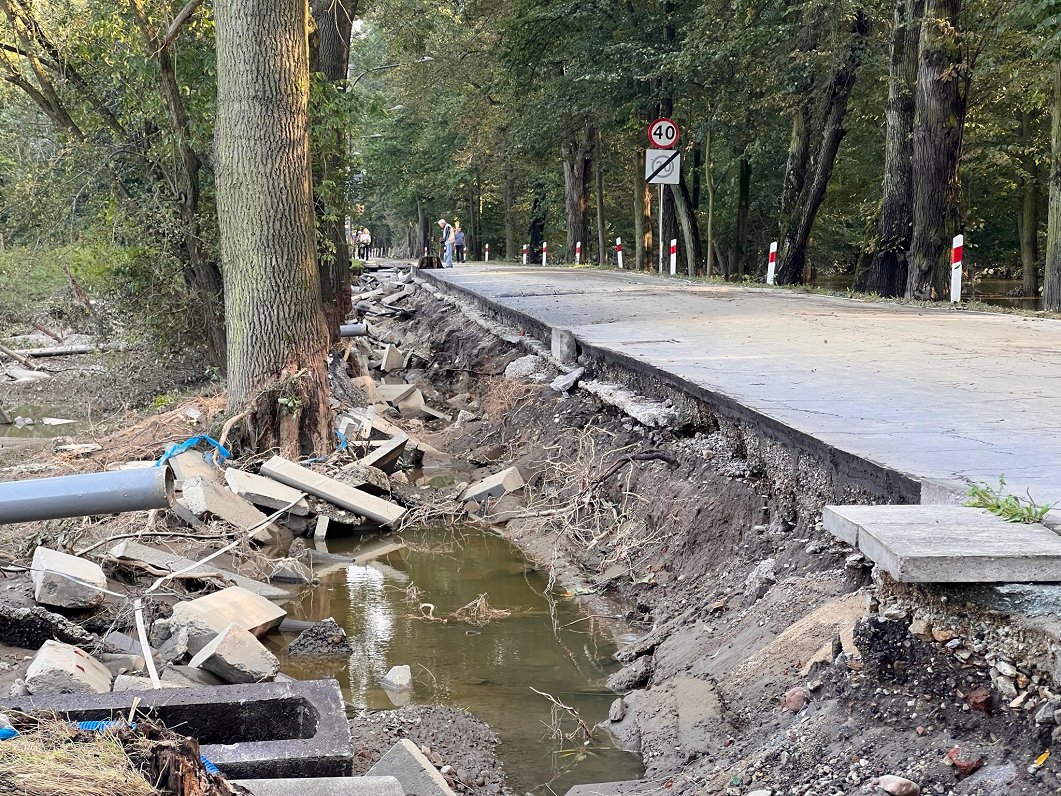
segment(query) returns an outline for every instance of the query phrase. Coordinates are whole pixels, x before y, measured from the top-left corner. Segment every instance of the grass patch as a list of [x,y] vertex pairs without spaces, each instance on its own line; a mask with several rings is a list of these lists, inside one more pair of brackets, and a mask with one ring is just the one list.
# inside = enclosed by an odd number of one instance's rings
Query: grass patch
[[1054,504],[1045,505],[1036,503],[1029,493],[1026,500],[1008,493],[1004,475],[1000,475],[997,488],[985,483],[974,484],[969,489],[967,494],[969,499],[965,502],[965,506],[984,509],[1010,522],[1021,523],[1040,523],[1052,509]]

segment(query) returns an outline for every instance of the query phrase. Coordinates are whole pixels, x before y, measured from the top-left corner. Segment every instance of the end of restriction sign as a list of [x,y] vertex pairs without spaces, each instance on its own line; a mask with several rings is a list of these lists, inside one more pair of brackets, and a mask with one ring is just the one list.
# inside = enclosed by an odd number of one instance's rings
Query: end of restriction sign
[[645,181],[650,184],[678,184],[680,180],[680,152],[666,149],[660,150],[648,149],[646,153],[645,162]]

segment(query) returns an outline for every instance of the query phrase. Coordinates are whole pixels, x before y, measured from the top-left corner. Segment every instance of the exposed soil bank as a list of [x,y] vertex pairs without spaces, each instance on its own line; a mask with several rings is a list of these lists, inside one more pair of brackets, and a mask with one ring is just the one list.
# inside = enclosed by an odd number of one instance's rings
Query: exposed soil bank
[[[1041,768],[1032,764],[1052,745],[1053,724],[1034,721],[1054,697],[1044,677],[1016,672],[1036,694],[1013,706],[997,686],[998,663],[981,657],[960,659],[947,648],[954,636],[925,634],[911,609],[890,609],[881,615],[864,561],[820,530],[820,510],[828,502],[889,502],[911,498],[910,488],[869,467],[866,478],[852,478],[851,462],[841,466],[750,422],[721,416],[700,399],[654,387],[651,401],[589,384],[569,395],[548,388],[556,365],[524,357],[543,348],[516,329],[501,326],[427,287],[417,296],[412,320],[385,322],[379,328],[416,354],[406,377],[428,395],[474,414],[453,426],[433,420],[415,432],[484,474],[515,462],[529,483],[524,501],[472,507],[482,516],[505,520],[502,530],[576,592],[590,590],[589,610],[608,614],[617,605],[629,632],[640,637],[617,654],[628,666],[612,683],[625,696],[605,726],[630,748],[640,749],[647,769],[645,790],[715,794],[852,794],[873,791],[879,775],[908,776],[927,794],[1049,793],[1061,786],[1049,759]],[[583,380],[613,378],[589,362]]]

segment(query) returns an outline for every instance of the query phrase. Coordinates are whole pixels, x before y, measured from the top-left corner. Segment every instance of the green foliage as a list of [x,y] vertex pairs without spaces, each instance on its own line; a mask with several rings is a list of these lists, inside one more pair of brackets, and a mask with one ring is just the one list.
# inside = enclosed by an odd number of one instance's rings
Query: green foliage
[[964,505],[970,507],[985,509],[1009,522],[1022,523],[1040,523],[1052,509],[1054,504],[1045,505],[1036,503],[1029,493],[1027,500],[1007,493],[1005,476],[1000,474],[998,488],[985,483],[975,484],[970,487],[967,493],[969,498]]

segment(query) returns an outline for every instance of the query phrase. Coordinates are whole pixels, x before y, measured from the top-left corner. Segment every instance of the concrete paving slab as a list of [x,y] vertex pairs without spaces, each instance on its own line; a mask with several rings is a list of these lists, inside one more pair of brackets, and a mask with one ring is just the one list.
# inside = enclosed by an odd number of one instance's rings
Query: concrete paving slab
[[[240,587],[230,587],[193,600],[177,603],[170,619],[157,621],[152,629],[152,643],[158,646],[177,638],[175,654],[167,659],[172,660],[182,657],[184,653],[194,655],[201,651],[215,636],[231,624],[235,624],[256,636],[260,637],[277,628],[286,616],[286,611],[263,597]],[[159,651],[164,655],[167,649],[163,647]]]
[[394,503],[369,494],[289,461],[279,456],[275,456],[262,465],[261,472],[269,477],[325,500],[376,522],[386,525],[393,525],[407,512],[404,508]]
[[404,433],[399,433],[358,461],[359,464],[375,467],[388,474],[393,473],[402,454],[409,441],[408,435]]
[[383,755],[377,763],[367,772],[368,776],[392,776],[398,780],[406,796],[456,796],[445,779],[414,743],[407,739],[402,739]]
[[225,480],[230,490],[235,494],[257,506],[264,506],[274,511],[287,508],[290,513],[302,516],[310,515],[309,505],[299,491],[272,479],[230,467],[225,470]]
[[1061,582],[1061,536],[1042,525],[1011,523],[980,509],[957,506],[831,506],[823,516],[824,527],[846,541],[854,537],[861,552],[900,582],[930,583]]
[[191,659],[190,666],[211,672],[229,683],[253,683],[266,681],[275,677],[279,670],[279,661],[253,634],[234,624],[230,624]]
[[457,499],[461,501],[475,501],[480,502],[490,497],[500,497],[524,486],[524,480],[518,470],[513,466],[472,484],[465,489]]
[[33,555],[30,574],[34,589],[34,599],[42,605],[71,609],[82,609],[94,607],[103,601],[105,595],[98,589],[105,589],[108,583],[104,572],[96,562],[37,545]]
[[221,472],[219,468],[205,460],[202,451],[188,450],[168,460],[169,465],[174,474],[174,478],[181,482],[197,476],[202,477],[214,482],[219,480]]
[[367,777],[258,779],[234,780],[234,783],[247,789],[254,796],[292,796],[296,794],[311,794],[315,796],[405,796],[400,784],[394,777],[387,776]]
[[55,641],[46,641],[28,667],[25,679],[27,689],[34,695],[63,694],[105,693],[110,691],[112,678],[110,671],[101,663],[84,651],[71,645]]

